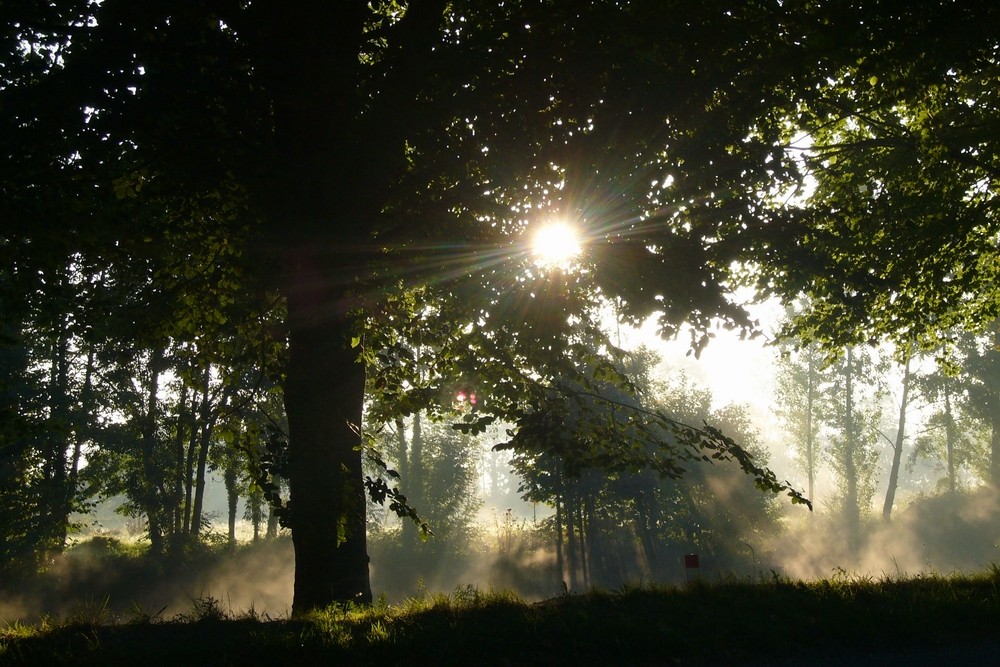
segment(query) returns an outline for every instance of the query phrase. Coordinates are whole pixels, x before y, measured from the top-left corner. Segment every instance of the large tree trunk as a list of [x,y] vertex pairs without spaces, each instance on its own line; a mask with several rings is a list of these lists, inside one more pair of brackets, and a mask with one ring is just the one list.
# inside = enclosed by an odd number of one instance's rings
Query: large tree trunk
[[268,181],[257,192],[268,212],[267,251],[281,264],[289,321],[289,361],[284,389],[289,426],[291,521],[296,558],[293,612],[300,613],[338,601],[369,601],[371,597],[365,536],[365,504],[359,434],[366,376],[351,342],[356,304],[348,305],[378,253],[368,226],[384,207],[383,192],[406,166],[402,121],[423,78],[416,74],[431,53],[446,4],[444,0],[408,4],[388,54],[398,61],[376,96],[360,89],[359,52],[371,35],[367,33],[368,1],[332,2],[263,0],[255,5],[257,24],[250,44],[272,102],[273,143],[266,158]]
[[301,613],[342,601],[371,602],[366,535],[366,499],[362,481],[361,424],[366,372],[351,341],[354,328],[343,302],[329,298],[315,254],[306,250],[297,260],[297,289],[290,290],[288,301],[290,331],[289,358],[285,388],[285,400],[289,431],[290,461],[290,508],[296,570],[292,613]]

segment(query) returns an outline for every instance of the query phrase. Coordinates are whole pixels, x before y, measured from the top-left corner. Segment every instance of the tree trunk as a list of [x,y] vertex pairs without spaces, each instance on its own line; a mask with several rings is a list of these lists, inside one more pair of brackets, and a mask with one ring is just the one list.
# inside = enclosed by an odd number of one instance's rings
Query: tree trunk
[[844,512],[848,537],[848,544],[852,552],[858,548],[860,540],[860,515],[858,483],[855,455],[857,446],[854,420],[853,403],[853,357],[852,350],[849,346],[846,353],[845,398],[845,434],[846,442],[844,454],[844,474],[846,485],[844,505]]
[[[990,421],[991,427],[990,468],[991,478],[992,484],[996,487],[1000,488],[1000,390],[994,389],[991,402],[991,417]],[[1000,320],[994,324],[994,333],[993,344],[995,350],[1000,350]]]
[[315,253],[305,251],[297,263],[298,278],[292,283],[302,287],[289,291],[288,305],[290,329],[285,401],[289,430],[290,464],[289,470],[291,522],[296,571],[292,613],[299,614],[337,602],[371,603],[366,534],[366,498],[362,480],[361,425],[365,380],[364,365],[358,360],[358,350],[351,346],[354,328],[343,304],[329,298],[320,278],[326,267],[320,268]]
[[[194,416],[198,408],[197,399],[192,396],[191,413],[192,417],[190,429],[190,435],[185,459],[184,476],[184,486],[183,535],[188,536],[192,534],[193,495],[194,475],[194,465],[197,449],[199,431]],[[202,398],[207,401],[207,396]]]
[[560,586],[564,591],[568,590],[564,559],[563,518],[563,513],[562,509],[563,505],[561,489],[556,491],[555,503],[556,538],[555,540],[557,573]]
[[584,589],[589,589],[591,582],[590,559],[590,539],[588,534],[587,515],[585,511],[585,501],[582,497],[576,505],[577,521],[579,529],[580,562],[581,576]]
[[566,522],[567,544],[567,558],[569,586],[570,590],[577,590],[579,586],[579,576],[580,572],[578,564],[578,527],[576,523],[576,502],[575,493],[571,493],[564,496],[564,511],[563,516]]
[[[812,344],[807,350],[807,386],[806,409],[806,449],[808,497],[811,501],[815,500],[814,490],[815,474],[815,451],[813,418],[816,387],[815,353]],[[809,512],[810,520],[815,518],[815,512]]]
[[[173,448],[176,471],[173,488],[173,502],[174,506],[172,535],[175,541],[185,534],[184,523],[185,506],[183,501],[185,489],[185,451],[184,442],[187,431],[185,427],[188,421],[186,416],[188,388],[182,384],[180,395],[178,399],[178,408]],[[192,395],[192,403],[196,399]]]
[[[402,476],[402,485],[406,492],[407,499],[410,506],[419,510],[426,486],[424,475],[425,468],[423,454],[422,419],[419,411],[413,414],[413,426],[409,457],[408,476]],[[402,533],[405,545],[410,546],[415,545],[418,539],[416,523],[408,519],[404,519]]]
[[954,494],[957,489],[955,457],[956,435],[956,431],[952,407],[951,385],[947,376],[944,381],[945,417],[946,457],[948,476],[948,487],[949,493]]
[[213,422],[212,407],[210,397],[210,386],[211,364],[205,368],[202,388],[203,394],[199,418],[200,434],[198,449],[197,465],[195,470],[194,493],[193,507],[191,515],[191,526],[190,535],[197,536],[200,532],[204,501],[206,467],[213,430]]
[[644,472],[643,477],[643,487],[636,496],[635,500],[637,511],[637,526],[644,563],[643,577],[647,579],[656,578],[659,574],[659,562],[657,544],[654,529],[658,522],[658,509],[656,505],[656,499],[655,480],[650,472]]
[[159,382],[159,373],[163,364],[164,351],[156,345],[150,352],[146,413],[142,429],[142,463],[144,476],[143,485],[143,509],[147,516],[148,530],[152,553],[162,553],[164,545],[162,521],[158,490],[161,485],[157,482],[160,475],[155,458],[157,442],[156,434],[159,412],[158,398]]
[[908,403],[910,376],[911,357],[908,353],[905,362],[897,430],[895,439],[893,443],[893,456],[882,513],[883,521],[887,523],[891,521],[891,514],[898,485],[898,478],[905,435],[906,419],[906,411]]
[[[67,456],[68,438],[71,429],[69,373],[69,332],[66,314],[60,312],[57,316],[55,338],[53,342],[49,396],[49,408],[53,426],[50,430],[52,439],[49,458],[46,462],[47,471],[46,480],[50,490],[46,500],[49,504],[49,514],[50,548],[60,552],[65,546],[72,503],[73,492],[69,487],[67,476],[68,460]],[[61,288],[65,288],[65,277],[61,272],[59,278]]]
[[266,527],[265,538],[269,540],[277,538],[278,529],[279,525],[278,516],[275,511],[275,508],[269,504],[269,507]]
[[232,546],[236,545],[236,526],[238,502],[237,474],[236,469],[236,463],[231,456],[227,462],[224,474],[224,481],[227,494],[228,524],[228,543]]
[[406,167],[403,122],[423,78],[415,74],[432,54],[446,4],[443,0],[410,4],[394,31],[392,55],[400,62],[376,96],[360,88],[359,54],[369,39],[369,2],[263,1],[253,3],[256,24],[247,43],[271,100],[272,143],[266,156],[267,183],[257,191],[268,212],[267,251],[283,271],[282,288],[288,307],[289,357],[284,388],[290,451],[290,513],[296,564],[293,612],[300,613],[338,601],[371,601],[365,533],[365,496],[361,466],[360,429],[364,397],[365,372],[351,341],[360,304],[351,296],[364,289],[369,260],[380,257],[376,247],[367,258],[358,249],[371,247],[371,221],[383,211],[385,190]]

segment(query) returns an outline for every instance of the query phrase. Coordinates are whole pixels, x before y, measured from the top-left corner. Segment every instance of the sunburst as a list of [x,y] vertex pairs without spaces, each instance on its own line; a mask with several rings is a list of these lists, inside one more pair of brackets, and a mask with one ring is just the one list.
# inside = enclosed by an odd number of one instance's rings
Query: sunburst
[[550,222],[538,228],[531,237],[531,250],[537,264],[542,267],[564,269],[569,268],[580,254],[582,248],[579,233],[573,225],[565,222]]

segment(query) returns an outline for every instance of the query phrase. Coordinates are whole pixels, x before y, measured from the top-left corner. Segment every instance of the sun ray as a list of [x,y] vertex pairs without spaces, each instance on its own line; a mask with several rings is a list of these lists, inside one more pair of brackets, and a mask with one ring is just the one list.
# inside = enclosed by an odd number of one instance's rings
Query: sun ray
[[579,255],[582,249],[580,237],[575,227],[565,222],[551,222],[537,229],[532,236],[531,243],[531,248],[536,264],[544,268],[556,268],[565,269],[570,267]]

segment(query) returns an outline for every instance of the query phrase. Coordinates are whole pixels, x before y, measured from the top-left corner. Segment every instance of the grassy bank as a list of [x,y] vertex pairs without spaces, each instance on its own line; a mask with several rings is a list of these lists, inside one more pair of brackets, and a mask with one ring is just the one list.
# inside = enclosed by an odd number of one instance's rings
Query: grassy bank
[[35,625],[14,624],[0,630],[0,665],[68,664],[77,665],[220,665],[347,664],[363,665],[680,664],[723,664],[787,660],[790,655],[819,657],[851,652],[900,649],[936,651],[945,646],[992,640],[1000,624],[1000,571],[979,576],[864,579],[845,577],[815,582],[770,581],[703,584],[681,588],[646,588],[560,597],[537,604],[524,603],[513,595],[463,588],[448,596],[433,596],[396,605],[376,605],[368,609],[335,608],[300,619],[268,619],[249,613],[231,618],[214,599],[195,600],[191,612],[166,620],[139,613],[131,618],[108,618],[98,604],[89,619],[84,612],[63,620],[49,619]]

